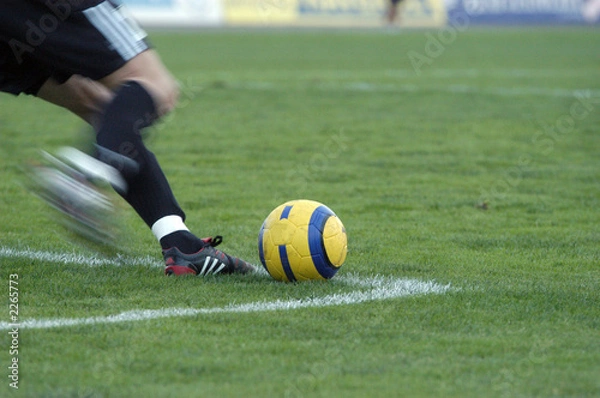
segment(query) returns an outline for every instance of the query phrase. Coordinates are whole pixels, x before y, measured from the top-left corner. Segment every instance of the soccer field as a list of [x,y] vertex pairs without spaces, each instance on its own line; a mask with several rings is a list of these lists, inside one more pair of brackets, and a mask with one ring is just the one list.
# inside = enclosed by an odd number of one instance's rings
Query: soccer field
[[28,97],[0,96],[0,204],[0,276],[5,305],[0,317],[2,378],[1,397],[600,397],[600,31],[592,28],[468,29],[434,46],[438,31],[356,31],[212,30],[151,33],[153,43],[181,84],[182,98],[176,111],[148,132],[147,143],[160,160],[194,232],[203,236],[224,235],[223,250],[258,264],[257,234],[269,211],[287,200],[304,198],[320,201],[335,211],[347,228],[349,253],[345,264],[331,281],[290,284],[276,282],[266,275],[165,278],[159,249],[151,233],[119,197],[115,197],[122,226],[117,252],[99,252],[69,237],[42,202],[24,188],[23,166],[39,157],[39,149],[52,152],[65,145],[82,147],[92,135],[82,122],[62,110]]

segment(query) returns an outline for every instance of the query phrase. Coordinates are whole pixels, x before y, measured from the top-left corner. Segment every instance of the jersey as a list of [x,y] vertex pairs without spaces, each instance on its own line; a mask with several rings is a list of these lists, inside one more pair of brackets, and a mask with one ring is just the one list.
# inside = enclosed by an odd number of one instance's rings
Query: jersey
[[121,6],[112,1],[94,0],[1,0],[0,5],[0,90],[17,95],[21,93],[35,94],[50,77],[62,83],[75,74],[98,80],[117,70],[133,57],[149,48],[145,34],[134,21],[119,10]]
[[72,12],[80,11],[88,8],[93,7],[103,2],[103,0],[19,0],[22,1],[41,4],[45,5],[48,9],[57,9],[68,10]]

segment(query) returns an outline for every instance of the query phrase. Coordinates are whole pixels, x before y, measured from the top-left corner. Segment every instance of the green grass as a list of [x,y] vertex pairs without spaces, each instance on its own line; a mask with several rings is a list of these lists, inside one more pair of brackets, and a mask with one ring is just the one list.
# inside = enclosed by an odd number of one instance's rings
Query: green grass
[[[345,223],[349,238],[349,259],[330,283],[281,284],[263,275],[210,278],[165,278],[155,265],[93,267],[0,256],[6,306],[0,321],[8,321],[8,275],[19,274],[19,320],[103,316],[134,310],[171,308],[210,308],[261,301],[290,300],[353,291],[343,280],[348,274],[418,279],[452,285],[452,292],[341,306],[243,314],[227,313],[48,329],[19,330],[19,392],[8,387],[9,335],[0,338],[3,375],[0,396],[55,397],[388,397],[392,396],[497,397],[530,396],[587,397],[600,396],[600,159],[599,31],[590,28],[472,29],[462,33],[416,75],[406,54],[411,50],[425,54],[426,31],[413,31],[395,35],[372,31],[210,31],[152,34],[153,43],[182,85],[182,102],[172,116],[149,132],[148,143],[163,165],[179,201],[188,213],[188,225],[200,235],[225,235],[224,250],[258,263],[256,236],[263,219],[276,206],[289,199],[308,198],[327,203]],[[68,239],[41,203],[22,186],[21,166],[39,151],[83,143],[89,133],[78,119],[32,98],[0,96],[0,160],[1,247],[93,255]],[[160,262],[160,251],[148,229],[124,204],[122,250],[131,256],[151,256]],[[587,90],[592,97],[582,109],[574,90]],[[566,126],[573,109],[588,111]],[[556,134],[543,130],[554,125]]]

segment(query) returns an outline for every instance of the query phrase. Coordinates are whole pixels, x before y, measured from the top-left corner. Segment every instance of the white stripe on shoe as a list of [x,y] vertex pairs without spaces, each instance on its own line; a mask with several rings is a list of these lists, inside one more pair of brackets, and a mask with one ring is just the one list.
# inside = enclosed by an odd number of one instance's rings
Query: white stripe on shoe
[[127,183],[117,169],[90,156],[72,147],[62,147],[57,152],[57,156],[68,163],[89,178],[93,180],[97,180],[105,182],[111,185],[120,192],[127,192]]

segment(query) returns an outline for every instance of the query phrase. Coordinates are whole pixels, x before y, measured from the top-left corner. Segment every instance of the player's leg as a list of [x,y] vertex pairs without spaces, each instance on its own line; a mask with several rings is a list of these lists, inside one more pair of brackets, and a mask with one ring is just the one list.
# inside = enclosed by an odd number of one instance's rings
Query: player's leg
[[[31,94],[68,109],[93,124],[97,134],[98,152],[100,159],[117,167],[127,180],[128,191],[118,190],[152,230],[163,248],[168,273],[186,273],[205,274],[221,272],[247,272],[253,269],[252,265],[222,253],[214,248],[220,239],[203,241],[190,233],[184,223],[185,215],[179,206],[156,159],[143,143],[141,130],[149,126],[175,106],[178,94],[177,85],[154,51],[150,49],[143,33],[121,14],[113,2],[105,1],[91,7],[74,10],[40,41],[35,48],[27,47],[28,39],[27,20],[39,20],[49,13],[43,2],[20,2],[0,3],[0,86],[0,90],[17,95],[21,93]],[[86,156],[77,156],[77,161],[90,171],[98,162]],[[10,40],[22,43],[17,52],[10,44]],[[127,170],[124,166],[132,164],[136,166]]]
[[99,116],[108,103],[113,99],[114,93],[104,85],[93,80],[79,75],[74,75],[62,84],[53,78],[50,78],[44,83],[36,94],[37,97],[49,102],[67,109],[81,118],[93,126],[97,124]]
[[[220,243],[221,239],[209,239],[201,240],[190,232],[184,222],[185,214],[178,205],[166,179],[154,155],[146,149],[142,141],[140,131],[154,122],[155,118],[175,107],[176,87],[157,56],[150,51],[146,51],[131,60],[123,67],[109,76],[107,85],[116,89],[114,98],[107,107],[98,129],[97,139],[98,145],[135,160],[140,167],[139,173],[132,178],[128,178],[129,190],[123,197],[132,205],[151,228],[163,248],[167,274],[188,274],[205,275],[219,273],[244,273],[254,270],[253,266],[240,259],[228,255],[214,248]],[[110,164],[111,158],[105,159]]]
[[388,0],[388,4],[386,16],[387,18],[387,22],[389,25],[393,25],[396,21],[398,17],[398,15],[399,3],[403,0]]
[[149,49],[137,55],[120,68],[98,81],[111,90],[115,91],[127,82],[134,81],[143,86],[153,99],[155,103],[156,113],[158,117],[164,116],[175,108],[179,97],[179,86],[174,78],[169,71],[164,65],[156,51]]
[[[179,205],[154,154],[147,149],[142,139],[141,131],[174,108],[179,94],[177,83],[162,62],[156,52],[148,47],[139,29],[133,29],[134,34],[127,37],[115,36],[113,30],[105,31],[104,26],[116,26],[119,31],[131,27],[131,21],[122,20],[114,13],[112,18],[106,19],[107,9],[111,9],[112,4],[102,4],[98,13],[95,7],[85,12],[86,19],[116,48],[131,49],[118,54],[124,59],[122,65],[97,80],[115,94],[101,113],[97,126],[96,142],[100,147],[109,150],[99,152],[99,159],[120,169],[121,159],[110,154],[122,155],[136,162],[139,168],[135,175],[124,174],[128,184],[128,191],[122,195],[151,229],[165,251],[165,257],[168,263],[167,272],[180,273],[192,269],[194,273],[235,272],[246,272],[254,268],[243,261],[227,255],[213,248],[214,244],[208,244],[191,233],[185,224],[185,214]],[[212,265],[203,271],[203,264],[209,257]],[[199,253],[190,257],[183,253]]]
[[[177,95],[177,84],[152,50],[147,50],[134,57],[105,78],[97,81],[74,74],[62,84],[52,77],[44,83],[36,94],[40,98],[68,109],[93,125],[96,130],[96,141],[99,146],[110,151],[100,151],[99,158],[121,171],[127,180],[129,188],[123,196],[150,227],[164,217],[171,222],[159,229],[165,233],[172,229],[186,231],[184,221],[185,215],[177,203],[169,185],[154,155],[148,150],[143,141],[141,131],[155,122],[161,114],[168,112],[175,106]],[[188,252],[198,251],[203,245],[201,240],[184,233],[184,241],[178,243]],[[122,157],[113,154],[125,156],[135,161],[139,167],[135,174],[125,172]]]
[[[23,59],[29,64],[35,63],[44,67],[47,78],[39,88],[25,87],[19,91],[36,95],[41,98],[70,110],[92,124],[95,129],[100,158],[123,172],[123,155],[138,164],[137,173],[123,173],[130,189],[122,195],[151,228],[160,219],[168,220],[160,223],[162,233],[181,231],[182,238],[176,242],[186,251],[196,251],[203,247],[202,241],[188,233],[183,222],[185,215],[178,204],[164,175],[154,156],[143,143],[141,130],[153,124],[158,118],[174,108],[178,95],[178,87],[174,79],[145,39],[146,34],[112,2],[105,1],[93,6],[72,12],[30,53],[23,53]],[[9,10],[23,20],[43,15],[48,12],[41,3],[34,5],[23,3]],[[17,38],[26,43],[27,33],[18,31],[25,24],[15,23],[7,34],[15,34]]]
[[[76,77],[58,85],[55,81],[47,82],[40,91],[44,98],[74,111],[81,109],[86,113],[102,105],[106,100],[106,108],[98,122],[98,143],[111,150],[103,160],[119,168],[120,159],[114,158],[115,154],[125,155],[134,160],[140,166],[138,172],[128,178],[128,191],[122,195],[149,225],[163,248],[166,261],[166,274],[190,274],[205,275],[219,273],[243,273],[251,271],[253,267],[244,261],[226,254],[214,248],[221,242],[221,238],[201,240],[189,232],[184,222],[184,214],[177,204],[166,179],[153,154],[146,149],[141,139],[140,131],[146,124],[151,124],[155,117],[147,117],[155,112],[155,97],[149,92],[159,92],[160,87],[156,84],[148,91],[143,83],[151,78],[155,82],[162,80],[159,76],[133,72],[146,70],[157,71],[164,70],[163,65],[152,65],[148,68],[142,68],[134,61],[133,68],[129,69],[132,60],[111,76],[121,76],[123,83],[116,79],[109,85],[116,88],[114,93],[102,85],[107,92],[97,89],[96,83],[88,79]],[[65,103],[63,97],[71,92],[89,96]],[[169,94],[168,86],[163,89],[163,99],[170,101],[175,97]],[[174,106],[174,102],[168,102],[163,109],[168,112],[170,106]],[[148,65],[158,61],[158,57],[151,57]],[[170,75],[162,77],[168,83]],[[95,104],[91,108],[82,104]],[[133,60],[145,59],[137,57]]]
[[91,124],[103,112],[105,107],[113,100],[115,92],[124,84],[130,81],[140,83],[152,97],[156,108],[156,117],[163,116],[175,108],[179,95],[179,89],[178,84],[163,64],[155,51],[147,50],[133,58],[120,68],[109,75],[96,81],[80,75],[73,75],[66,81],[62,83],[51,77],[41,87],[35,95],[40,98],[69,110]]

